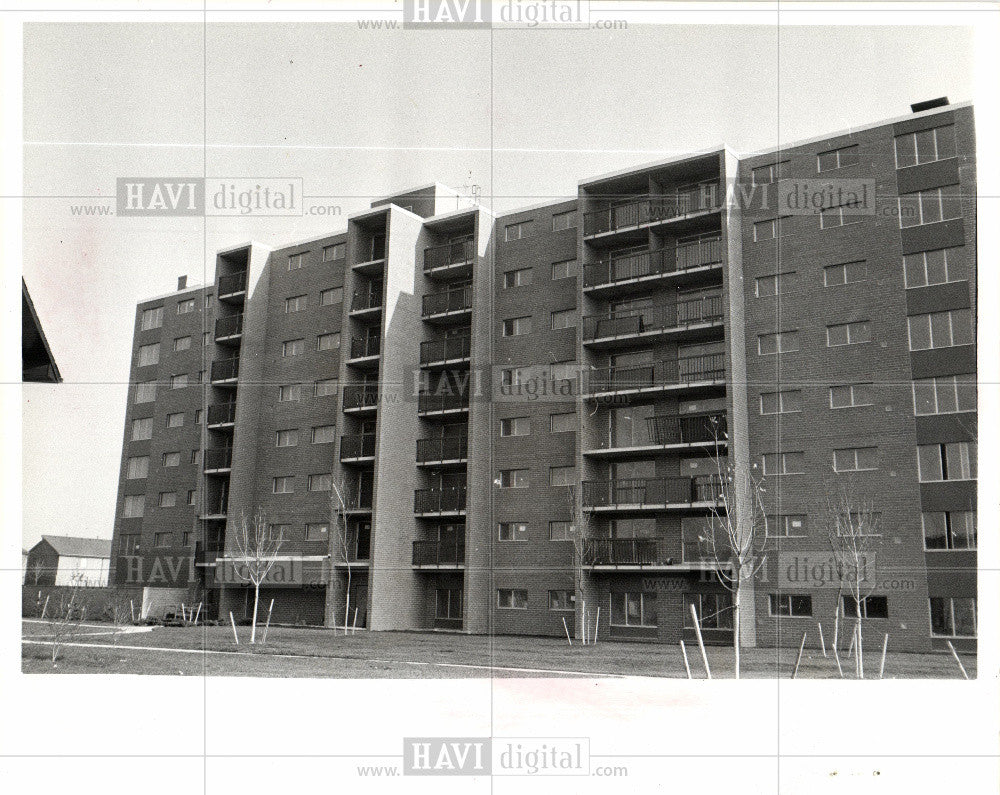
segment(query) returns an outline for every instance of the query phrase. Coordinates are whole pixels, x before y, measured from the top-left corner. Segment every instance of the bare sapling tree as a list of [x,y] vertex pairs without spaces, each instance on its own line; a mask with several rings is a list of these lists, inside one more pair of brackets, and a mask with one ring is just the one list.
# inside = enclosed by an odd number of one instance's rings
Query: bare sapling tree
[[[587,627],[586,603],[584,591],[585,577],[585,543],[589,537],[589,516],[577,501],[576,488],[572,485],[566,485],[569,519],[568,539],[573,543],[573,560],[574,594],[575,603],[574,610],[580,634],[580,638],[585,645],[588,636]],[[595,627],[594,634],[596,638],[597,628]]]
[[113,645],[117,645],[121,633],[125,627],[132,623],[132,610],[127,593],[119,589],[113,589],[108,599],[105,615],[111,624]]
[[348,634],[351,605],[350,600],[352,568],[352,539],[348,518],[348,512],[353,500],[349,494],[346,478],[337,479],[335,472],[331,476],[331,516],[329,540],[331,559],[343,563],[345,571],[344,608],[344,635]]
[[711,454],[715,462],[716,474],[709,489],[708,497],[710,516],[705,536],[698,539],[712,560],[720,582],[733,596],[734,676],[739,680],[741,672],[741,619],[744,603],[749,601],[754,579],[766,562],[765,548],[768,534],[768,521],[764,503],[765,483],[755,463],[745,468],[736,466],[722,448],[728,452],[728,434],[719,432],[718,423],[713,418],[714,449]]
[[77,603],[75,591],[66,602],[65,594],[60,597],[60,603],[52,612],[52,616],[48,622],[49,629],[52,638],[51,655],[51,664],[56,665],[62,645],[69,642],[76,636],[86,615],[86,607],[81,608]]
[[278,560],[278,554],[284,542],[283,531],[275,531],[267,522],[266,516],[262,510],[258,510],[253,516],[242,515],[232,536],[234,547],[233,570],[236,576],[252,585],[254,589],[254,602],[252,618],[250,643],[255,644],[258,613],[260,584],[265,581]]

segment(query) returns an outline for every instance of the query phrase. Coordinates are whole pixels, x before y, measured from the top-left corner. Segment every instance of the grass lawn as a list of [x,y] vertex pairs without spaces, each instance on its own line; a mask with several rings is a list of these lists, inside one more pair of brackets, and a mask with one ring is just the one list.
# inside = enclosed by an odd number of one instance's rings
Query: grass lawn
[[[239,627],[241,645],[235,647],[230,627],[158,627],[150,631],[118,634],[116,647],[108,625],[86,624],[60,651],[60,660],[52,666],[49,627],[37,622],[23,622],[23,640],[43,642],[22,644],[22,670],[26,673],[73,673],[289,676],[347,678],[443,678],[577,676],[620,676],[687,677],[679,646],[609,642],[583,646],[551,638],[501,636],[493,637],[427,632],[361,632],[347,636],[328,629],[270,627],[266,644],[249,647],[249,627]],[[915,654],[888,653],[885,678],[962,678],[955,661],[948,654]],[[752,649],[743,651],[742,676],[749,678],[790,677],[798,649]],[[805,650],[798,676],[802,678],[838,678],[835,661],[816,650]],[[709,661],[714,678],[732,677],[732,648],[708,648]],[[866,655],[866,676],[877,679],[881,649],[871,649]],[[703,678],[705,674],[697,646],[687,650],[694,677]],[[962,657],[969,676],[975,677],[975,657]],[[853,670],[853,664],[842,660],[847,675]]]

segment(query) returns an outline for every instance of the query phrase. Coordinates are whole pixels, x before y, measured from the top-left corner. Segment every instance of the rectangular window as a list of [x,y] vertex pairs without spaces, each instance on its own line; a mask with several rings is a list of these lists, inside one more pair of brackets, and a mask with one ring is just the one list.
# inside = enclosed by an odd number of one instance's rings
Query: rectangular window
[[758,351],[760,355],[772,355],[780,353],[785,353],[794,352],[799,350],[799,341],[797,329],[790,331],[762,334],[758,336]]
[[805,537],[807,534],[807,516],[798,514],[783,514],[768,517],[768,534],[775,537],[788,538]]
[[770,615],[776,617],[812,617],[812,600],[810,595],[798,594],[769,594],[769,605]]
[[196,497],[197,493],[196,490],[187,490],[187,505],[194,506],[196,502]]
[[276,432],[276,447],[292,447],[297,445],[299,434],[298,429],[288,429],[284,430],[280,430]]
[[827,326],[827,347],[834,347],[857,344],[867,343],[871,341],[871,322],[866,320]]
[[551,276],[552,280],[556,280],[575,277],[577,274],[577,262],[574,258],[553,263],[551,267]]
[[157,384],[154,380],[146,382],[137,383],[134,402],[138,404],[143,403],[151,402],[155,401],[156,396]]
[[332,491],[332,475],[327,473],[309,475],[307,486],[309,492],[326,491]]
[[905,288],[909,289],[960,281],[968,281],[971,277],[971,271],[964,247],[953,247],[905,255],[903,259]]
[[830,409],[869,406],[873,405],[873,384],[864,383],[840,385],[830,387]]
[[961,217],[962,213],[961,202],[961,191],[959,185],[951,185],[902,195],[898,198],[900,228],[905,228],[928,224]]
[[505,387],[509,387],[522,385],[526,383],[528,376],[524,368],[505,368],[501,370],[501,385]]
[[935,636],[950,637],[964,637],[973,638],[977,636],[977,597],[930,597],[931,634]]
[[205,309],[211,308],[212,304],[212,300],[213,296],[210,294],[206,294],[204,297],[204,301],[203,305]]
[[167,452],[163,453],[162,460],[164,467],[176,467],[180,465],[180,454],[178,450],[173,452]]
[[176,492],[159,492],[158,506],[161,508],[170,508],[176,506]]
[[290,476],[281,476],[273,478],[273,494],[289,494],[294,492],[294,478]]
[[312,428],[311,442],[314,444],[322,444],[335,442],[336,437],[336,425],[325,425],[323,426],[316,426]]
[[524,268],[504,272],[503,285],[505,289],[522,286],[526,286],[532,284],[532,276],[533,272],[531,268]]
[[191,451],[189,460],[191,464],[199,465],[201,461],[201,449],[192,449]]
[[169,547],[172,542],[172,534],[169,532],[155,532],[153,538],[153,546],[158,548]]
[[863,281],[868,278],[867,261],[858,261],[831,265],[823,268],[824,287],[836,286]]
[[549,541],[564,541],[572,539],[573,525],[570,521],[560,520],[549,522]]
[[283,342],[282,347],[282,357],[289,357],[301,355],[304,353],[304,339],[296,339]]
[[862,218],[861,209],[850,205],[842,205],[834,207],[824,208],[820,210],[820,229],[832,228],[861,222]]
[[895,137],[895,159],[897,169],[951,158],[956,156],[956,145],[954,125],[944,126],[901,135]]
[[513,417],[500,420],[500,437],[522,436],[526,436],[530,434],[530,417]]
[[952,443],[917,445],[919,482],[934,482],[954,480],[970,480],[976,478],[976,444],[972,442],[952,442]]
[[502,336],[506,337],[524,335],[530,334],[532,329],[532,320],[531,316],[520,317],[508,319],[503,321],[502,326]]
[[161,327],[163,319],[163,306],[143,310],[141,317],[141,330],[153,330]]
[[760,397],[760,411],[762,415],[793,413],[801,412],[802,408],[801,395],[801,390],[786,390],[778,392],[762,393]]
[[859,148],[858,144],[840,148],[819,153],[817,156],[817,171],[822,172],[842,168],[859,163],[860,159]]
[[300,253],[289,256],[287,270],[291,271],[299,269],[303,267],[305,263],[305,253]]
[[166,415],[166,428],[173,428],[182,427],[184,424],[184,412],[178,412],[176,413],[170,413]]
[[127,479],[139,479],[146,478],[148,474],[149,460],[148,456],[129,457],[127,464]]
[[977,386],[972,376],[956,376],[952,375],[913,380],[914,415],[919,416],[975,411],[977,403]]
[[657,598],[655,592],[611,592],[610,597],[610,624],[614,626],[632,626],[657,627]]
[[572,590],[562,589],[557,590],[548,590],[548,609],[551,611],[571,611],[575,609],[576,598],[575,594]]
[[566,310],[551,312],[551,326],[552,330],[558,330],[576,327],[576,308]]
[[561,466],[559,467],[550,467],[549,472],[549,485],[558,487],[561,486],[570,486],[574,485],[576,481],[575,472],[575,466]]
[[835,472],[847,472],[877,470],[878,452],[877,447],[864,447],[862,448],[846,448],[833,451],[833,467]]
[[506,522],[498,524],[498,541],[523,541],[528,540],[528,524],[521,522]]
[[320,306],[330,306],[343,303],[343,287],[335,287],[321,291],[320,296]]
[[177,314],[179,315],[191,313],[195,311],[195,299],[191,298],[191,299],[182,300],[177,305]]
[[751,172],[752,185],[765,185],[774,183],[785,178],[785,177],[790,160],[787,160],[753,168]]
[[500,488],[528,488],[529,482],[529,470],[525,469],[509,469],[500,471]]
[[503,609],[512,609],[527,610],[527,590],[523,589],[498,589],[497,594],[497,607]]
[[755,294],[757,298],[777,296],[786,292],[788,282],[793,272],[782,273],[769,275],[755,278]]
[[320,351],[340,349],[340,333],[329,333],[327,334],[322,334],[317,337],[317,350]]
[[577,227],[577,215],[576,210],[563,212],[554,214],[552,218],[552,231],[561,231]]
[[977,548],[976,512],[972,511],[935,511],[937,512],[922,512],[922,524],[925,550],[973,550]]
[[338,380],[334,378],[332,379],[324,379],[314,382],[314,397],[336,396],[338,388]]
[[191,340],[191,336],[184,336],[186,337],[174,338],[173,347],[174,352],[181,352],[190,348]]
[[576,428],[576,416],[575,412],[550,414],[550,432],[554,433],[575,432]]
[[888,619],[887,596],[872,596],[862,597],[860,601],[856,600],[852,595],[843,595],[841,604],[843,616],[849,618],[874,619]]
[[123,514],[123,518],[141,518],[144,514],[144,504],[145,500],[143,495],[127,495],[124,500]]
[[202,347],[206,347],[210,344],[211,340],[211,332],[205,331],[202,335]]
[[301,384],[291,384],[287,385],[283,385],[278,387],[278,402],[298,402],[301,398]]
[[323,262],[345,259],[346,255],[346,243],[341,242],[327,246],[323,248]]
[[451,589],[436,589],[436,607],[435,618],[442,620],[450,620],[454,621],[461,620],[462,616],[462,590],[458,588]]
[[158,364],[159,360],[159,343],[140,346],[138,354],[138,366],[142,367]]
[[790,216],[783,216],[782,217],[754,223],[753,228],[754,242],[758,242],[775,239],[783,236],[787,234],[789,225],[788,220]]
[[770,453],[762,455],[763,471],[765,475],[779,475],[800,474],[804,473],[805,463],[804,452],[794,452]]
[[530,234],[532,226],[531,220],[507,225],[505,228],[505,242],[509,242],[526,238]]
[[171,376],[169,384],[171,389],[178,389],[187,387],[188,376],[185,372],[185,374],[179,374]]
[[972,344],[974,340],[973,322],[971,309],[958,309],[948,311],[917,315],[908,317],[909,349],[913,351],[952,347]]
[[120,535],[119,550],[119,554],[124,555],[134,555],[138,553],[140,548],[140,535],[134,534]]
[[285,313],[290,314],[304,310],[306,307],[307,296],[303,295],[291,297],[285,299]]

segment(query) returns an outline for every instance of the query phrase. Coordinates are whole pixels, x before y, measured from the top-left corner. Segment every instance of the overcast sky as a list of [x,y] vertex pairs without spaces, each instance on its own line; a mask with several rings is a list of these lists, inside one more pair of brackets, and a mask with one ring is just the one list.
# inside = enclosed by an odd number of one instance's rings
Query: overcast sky
[[141,25],[35,25],[25,28],[24,138],[25,201],[24,216],[24,274],[66,383],[24,387],[24,546],[31,547],[42,533],[112,536],[135,303],[173,289],[178,275],[211,280],[215,250],[252,239],[273,246],[341,230],[343,218],[227,219],[133,219],[74,217],[69,206],[90,201],[46,197],[114,195],[116,176],[209,176],[302,177],[306,195],[323,195],[346,216],[389,192],[434,181],[481,188],[485,203],[500,211],[576,194],[578,179],[723,142],[744,153],[909,112],[909,103],[944,95],[956,100],[974,99],[970,29],[897,27],[788,28],[760,27],[632,27],[625,31],[503,31],[489,32],[361,31],[353,25],[215,25],[207,30],[207,81],[203,66],[203,30],[197,26]]

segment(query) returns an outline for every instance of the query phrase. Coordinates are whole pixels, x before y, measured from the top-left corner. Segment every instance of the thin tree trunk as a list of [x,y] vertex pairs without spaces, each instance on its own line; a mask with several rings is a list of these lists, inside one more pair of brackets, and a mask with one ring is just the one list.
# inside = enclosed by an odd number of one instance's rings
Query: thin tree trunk
[[738,583],[735,590],[734,608],[734,645],[735,679],[740,679],[740,668],[741,662],[740,645],[740,588]]
[[259,584],[255,584],[255,592],[252,622],[252,628],[250,641],[251,645],[255,643],[256,626],[257,620],[259,597]]

